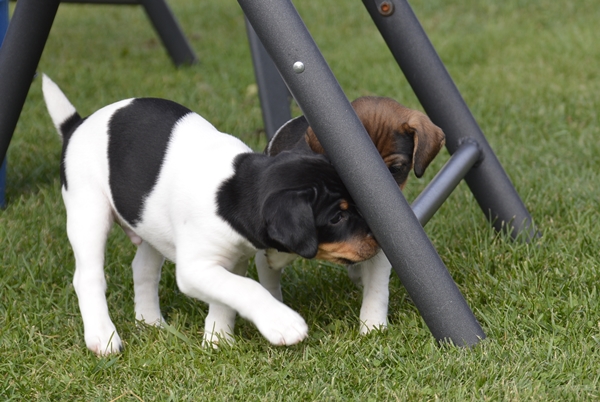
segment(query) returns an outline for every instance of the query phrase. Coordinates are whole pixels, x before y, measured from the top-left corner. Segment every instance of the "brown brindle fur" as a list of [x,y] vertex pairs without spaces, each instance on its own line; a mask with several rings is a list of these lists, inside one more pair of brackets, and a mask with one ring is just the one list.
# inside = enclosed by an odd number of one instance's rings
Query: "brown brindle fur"
[[[361,97],[352,102],[353,107],[388,168],[394,167],[393,175],[400,188],[404,187],[411,169],[414,169],[416,177],[421,177],[429,164],[438,153],[445,143],[445,136],[442,130],[434,124],[426,115],[419,111],[407,108],[390,98],[368,96],[370,97]],[[305,141],[314,152],[324,154],[324,150],[310,126],[305,134]]]

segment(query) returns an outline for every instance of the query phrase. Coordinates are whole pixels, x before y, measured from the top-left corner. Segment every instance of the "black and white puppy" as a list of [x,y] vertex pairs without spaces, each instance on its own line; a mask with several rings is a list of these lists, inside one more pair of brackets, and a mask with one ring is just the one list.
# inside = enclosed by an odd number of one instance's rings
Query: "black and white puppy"
[[[445,136],[442,130],[437,126],[422,112],[405,107],[391,98],[369,96],[358,98],[352,102],[352,106],[401,190],[405,185],[412,169],[417,177],[423,176],[426,169],[445,143]],[[350,277],[363,288],[363,298],[360,313],[360,333],[365,334],[374,329],[384,329],[387,325],[389,282],[391,264],[381,250],[373,258],[347,267]],[[265,153],[273,156],[285,151],[291,151],[300,154],[326,154],[304,115],[291,120],[282,126],[268,143]],[[278,300],[282,300],[280,281],[282,268],[297,257],[288,253],[259,250],[255,259],[260,281]]]
[[184,294],[208,302],[209,310],[205,325],[204,341],[210,343],[231,339],[236,312],[253,322],[264,337],[275,345],[292,345],[307,337],[307,325],[300,315],[276,299],[256,281],[246,277],[247,261],[258,249],[273,250],[344,263],[366,260],[377,252],[378,246],[358,212],[335,170],[323,156],[284,152],[276,157],[255,153],[237,138],[220,132],[199,115],[172,101],[149,98],[128,99],[111,104],[82,119],[56,84],[44,75],[43,90],[48,111],[63,140],[61,171],[62,194],[67,214],[67,233],[75,255],[76,268],[73,281],[83,321],[86,346],[99,355],[121,351],[122,342],[110,317],[105,295],[106,285],[103,269],[107,235],[116,221],[139,248],[132,263],[134,283],[136,319],[159,326],[163,321],[158,299],[160,272],[165,257],[175,262],[177,284]]

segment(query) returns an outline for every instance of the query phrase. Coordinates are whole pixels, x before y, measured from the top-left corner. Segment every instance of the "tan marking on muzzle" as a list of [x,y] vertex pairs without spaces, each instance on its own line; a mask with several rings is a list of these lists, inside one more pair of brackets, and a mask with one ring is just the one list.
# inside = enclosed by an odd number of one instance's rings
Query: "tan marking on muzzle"
[[379,248],[378,244],[374,238],[370,235],[362,238],[353,238],[345,242],[323,243],[319,245],[317,254],[315,258],[342,264],[361,262],[372,257],[378,252]]

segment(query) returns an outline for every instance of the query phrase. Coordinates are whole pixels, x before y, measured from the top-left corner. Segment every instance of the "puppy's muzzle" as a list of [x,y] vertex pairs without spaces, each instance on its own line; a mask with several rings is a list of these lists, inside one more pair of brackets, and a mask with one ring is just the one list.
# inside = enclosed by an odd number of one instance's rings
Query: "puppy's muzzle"
[[379,246],[372,234],[367,234],[366,236],[359,238],[353,238],[347,241],[342,242],[324,243],[319,246],[318,252],[315,258],[333,262],[339,264],[348,265],[360,262],[368,259],[374,256],[379,251]]

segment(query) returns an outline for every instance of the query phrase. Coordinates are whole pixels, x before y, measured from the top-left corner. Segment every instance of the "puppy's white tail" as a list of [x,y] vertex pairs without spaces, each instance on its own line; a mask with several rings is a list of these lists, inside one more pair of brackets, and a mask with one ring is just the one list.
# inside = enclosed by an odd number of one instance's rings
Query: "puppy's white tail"
[[82,120],[75,108],[70,102],[58,86],[47,75],[43,74],[42,81],[42,88],[45,101],[48,111],[53,122],[60,135],[65,139]]

